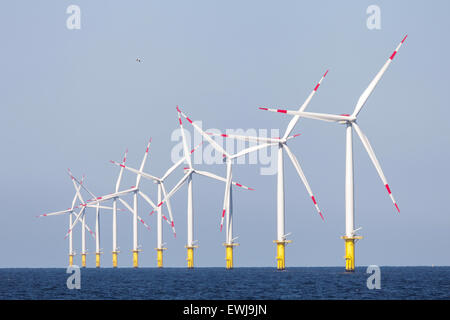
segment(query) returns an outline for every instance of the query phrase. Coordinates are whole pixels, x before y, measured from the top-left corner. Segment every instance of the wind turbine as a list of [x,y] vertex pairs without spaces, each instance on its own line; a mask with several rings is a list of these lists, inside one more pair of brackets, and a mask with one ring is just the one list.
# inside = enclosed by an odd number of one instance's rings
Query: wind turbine
[[[87,215],[83,214],[82,219],[82,267],[86,267],[86,253],[87,255],[86,249],[85,228],[86,223],[85,219]],[[85,203],[81,195],[80,191],[82,184],[83,180],[78,187],[75,181],[75,177],[74,177],[71,172],[68,168],[68,173],[72,180],[72,182],[76,191],[76,197],[81,203]],[[96,231],[95,236],[96,244],[99,243],[99,238],[98,221],[96,217]],[[96,265],[100,266],[99,265],[99,261],[100,263],[98,250],[97,248],[96,253]],[[99,205],[98,203],[95,207],[98,215],[99,211]]]
[[359,98],[352,114],[344,114],[338,115],[298,111],[277,109],[261,108],[259,109],[286,114],[295,115],[295,118],[301,117],[314,119],[331,122],[335,122],[346,125],[346,162],[345,185],[345,236],[341,237],[345,242],[345,250],[346,270],[352,272],[355,267],[355,261],[354,246],[355,240],[363,238],[356,235],[356,230],[354,228],[354,191],[353,166],[352,128],[354,128],[378,173],[388,193],[398,212],[400,212],[384,174],[372,148],[367,138],[361,130],[356,121],[358,115],[383,75],[391,63],[407,36],[405,36],[392,54]]
[[[225,150],[197,125],[185,114],[177,106],[177,110],[203,137],[203,138],[209,142],[213,148],[222,154],[227,167],[226,182],[220,228],[221,232],[223,227],[224,219],[226,219],[226,240],[224,244],[226,251],[226,268],[229,269],[233,268],[233,247],[239,245],[234,241],[238,238],[233,236],[233,213],[231,189],[232,185],[232,161],[233,159],[254,151],[264,148],[270,145],[274,145],[274,143],[269,143],[255,146],[242,150],[236,154],[230,154]],[[185,177],[190,174],[189,171],[194,170],[190,168]],[[238,184],[234,185],[243,186]]]
[[[281,270],[285,269],[285,246],[292,241],[286,239],[287,235],[285,231],[285,206],[284,183],[284,167],[283,150],[285,151],[295,168],[307,191],[313,202],[313,203],[321,218],[324,219],[309,184],[297,159],[286,143],[291,139],[296,137],[300,134],[289,136],[299,119],[299,115],[290,121],[282,138],[273,138],[246,136],[227,134],[217,134],[211,133],[211,135],[218,135],[227,138],[232,138],[238,140],[250,142],[267,143],[266,147],[277,145],[278,147],[277,196],[277,239],[273,241],[277,246],[277,254],[276,258],[277,262],[277,269]],[[304,111],[317,91],[328,71],[325,72],[325,73],[302,105],[299,109],[299,111]]]
[[[157,247],[155,248],[157,251],[157,266],[161,269],[163,266],[163,251],[168,249],[164,247],[163,238],[163,234],[162,223],[163,219],[170,225],[173,231],[175,236],[176,235],[173,217],[170,203],[168,195],[165,186],[164,182],[171,174],[178,167],[188,158],[185,156],[176,163],[169,168],[161,178],[156,177],[147,173],[143,171],[143,166],[138,170],[128,166],[122,165],[117,162],[111,160],[110,162],[147,179],[152,181],[158,185],[158,205],[155,205],[148,197],[144,198],[154,209],[150,214],[151,215],[155,210],[157,213]],[[169,214],[170,220],[163,214],[161,205],[166,201],[166,206],[168,210]],[[188,156],[195,151],[200,145],[191,150]],[[165,199],[163,202],[162,195],[164,195]],[[146,153],[145,158],[147,155],[148,151],[147,149]]]
[[[198,240],[193,240],[194,236],[194,227],[193,229],[194,221],[193,194],[193,177],[195,173],[218,181],[226,182],[227,180],[210,172],[198,170],[193,168],[191,155],[196,149],[189,150],[178,106],[177,107],[179,123],[182,135],[183,151],[184,155],[182,159],[187,161],[189,167],[185,168],[185,174],[170,192],[166,196],[164,200],[157,205],[160,206],[166,201],[170,199],[182,186],[183,184],[187,182],[188,188],[187,213],[187,246],[186,244],[187,252],[187,268],[194,268],[194,248],[199,247],[195,244]],[[232,184],[247,190],[255,190],[245,186],[236,182],[232,181]]]

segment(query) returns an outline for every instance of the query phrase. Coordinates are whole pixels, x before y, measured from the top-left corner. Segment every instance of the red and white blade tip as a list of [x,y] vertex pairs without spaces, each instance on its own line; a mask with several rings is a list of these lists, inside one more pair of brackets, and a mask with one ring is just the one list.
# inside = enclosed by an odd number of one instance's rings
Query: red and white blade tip
[[281,113],[287,113],[287,110],[283,109],[273,109],[265,107],[259,107],[260,110],[270,111],[269,110],[275,111]]
[[[390,60],[393,60],[397,52],[397,50],[395,50],[390,57]],[[399,46],[406,40],[407,36],[408,35],[406,35],[401,42],[401,44]]]
[[408,35],[406,34],[402,41],[400,42],[403,43],[405,41]]
[[393,202],[398,212],[399,214],[400,212],[399,208],[397,204],[394,200],[389,186],[387,183],[385,186],[387,190],[389,195],[390,195]]

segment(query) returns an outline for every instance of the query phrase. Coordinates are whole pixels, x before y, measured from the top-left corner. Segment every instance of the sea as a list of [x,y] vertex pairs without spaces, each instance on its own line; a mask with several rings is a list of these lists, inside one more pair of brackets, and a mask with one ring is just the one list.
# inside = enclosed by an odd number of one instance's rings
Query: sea
[[116,299],[127,300],[292,300],[353,299],[357,300],[376,299],[428,299],[432,300],[443,299],[450,299],[450,267],[379,267],[377,288],[373,272],[367,273],[367,267],[357,267],[354,273],[346,273],[343,267],[290,267],[283,271],[279,271],[273,268],[236,268],[229,270],[222,268],[197,268],[193,269],[179,268],[99,268],[79,268],[79,289],[76,288],[75,273],[68,273],[66,268],[0,268],[0,300],[74,300],[94,299],[111,300]]

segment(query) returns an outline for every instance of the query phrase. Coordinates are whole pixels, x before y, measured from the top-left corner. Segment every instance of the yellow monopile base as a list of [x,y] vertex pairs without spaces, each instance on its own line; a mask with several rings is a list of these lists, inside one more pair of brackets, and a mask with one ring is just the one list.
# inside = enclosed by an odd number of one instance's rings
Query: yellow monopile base
[[96,253],[96,268],[100,268],[100,253]]
[[157,251],[157,266],[158,268],[162,268],[163,266],[163,251],[167,248],[155,248]]
[[71,255],[70,253],[69,258],[69,266],[73,266],[73,258],[74,258],[72,253]]
[[82,267],[86,267],[86,254],[82,254]]
[[224,243],[224,245],[226,248],[226,269],[232,269],[233,267],[233,247],[239,245],[236,243],[232,243],[230,244]]
[[342,239],[344,239],[345,243],[345,268],[347,272],[354,272],[355,266],[355,249],[354,244],[355,246],[355,240],[359,239],[363,239],[362,238],[361,236],[355,236],[351,237],[343,236]]
[[138,255],[139,251],[137,250],[133,250],[133,266],[134,268],[138,268]]
[[291,240],[287,240],[281,241],[276,240],[273,242],[277,244],[277,254],[276,258],[277,262],[277,269],[280,270],[284,270],[285,268],[285,248],[286,244],[292,242]]
[[113,268],[117,268],[118,262],[118,258],[117,256],[118,252],[114,252],[113,250],[112,254],[112,258]]
[[190,247],[189,246],[185,247],[187,248],[187,267],[189,268],[193,268],[194,266],[194,247]]

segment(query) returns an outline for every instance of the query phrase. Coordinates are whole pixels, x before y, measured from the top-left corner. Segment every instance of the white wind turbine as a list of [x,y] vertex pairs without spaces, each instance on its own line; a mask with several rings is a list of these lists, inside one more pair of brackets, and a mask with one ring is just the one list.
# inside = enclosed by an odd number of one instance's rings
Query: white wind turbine
[[[185,168],[185,174],[170,192],[165,197],[163,201],[157,205],[160,206],[169,199],[187,182],[188,188],[187,211],[187,262],[188,268],[194,268],[194,254],[193,249],[199,246],[194,244],[198,241],[194,239],[194,227],[193,229],[194,221],[193,194],[193,175],[197,174],[219,181],[226,182],[227,180],[210,172],[194,169],[192,163],[191,155],[196,149],[189,150],[178,106],[177,105],[178,117],[182,136],[183,150],[184,155],[180,164],[186,160],[189,167]],[[232,181],[232,184],[247,190],[255,190],[245,186],[236,182]]]
[[[141,165],[140,169],[138,170],[128,166],[122,165],[117,162],[111,160],[110,162],[147,179],[152,181],[158,185],[158,205],[155,205],[151,199],[142,194],[144,198],[154,209],[150,214],[151,215],[155,210],[157,213],[157,265],[159,268],[163,267],[163,251],[168,249],[164,247],[165,243],[163,243],[163,234],[162,223],[163,219],[170,225],[175,237],[176,235],[172,211],[170,203],[169,199],[164,182],[174,171],[178,167],[187,159],[185,156],[167,170],[161,178],[156,177],[143,171],[144,167]],[[170,220],[163,214],[161,205],[166,201],[166,206],[169,213]],[[190,153],[193,153],[200,145],[192,149]],[[162,200],[162,195],[164,195],[165,201]],[[148,152],[148,148],[145,155],[146,158]]]
[[[230,154],[225,150],[197,125],[179,109],[177,105],[177,110],[211,145],[214,149],[223,154],[224,160],[227,166],[226,182],[220,228],[221,232],[222,230],[224,219],[226,219],[226,241],[224,245],[226,248],[226,268],[229,269],[233,268],[233,247],[239,244],[233,242],[238,238],[233,236],[233,213],[231,188],[233,184],[242,187],[242,185],[236,183],[232,183],[232,160],[246,154],[275,144],[276,143],[268,143],[251,147],[240,151],[236,154]],[[191,168],[185,176],[187,176],[192,169]]]
[[356,235],[356,231],[354,227],[354,191],[353,166],[352,128],[354,128],[369,156],[390,197],[398,212],[400,212],[384,174],[372,148],[367,138],[356,123],[357,117],[369,97],[394,58],[396,54],[407,37],[406,35],[389,58],[367,87],[358,100],[352,115],[347,114],[335,115],[331,114],[315,113],[289,110],[262,108],[264,110],[286,114],[295,115],[295,118],[301,117],[314,119],[331,122],[335,122],[346,125],[346,163],[345,186],[345,236],[341,237],[345,240],[346,255],[345,256],[347,271],[354,271],[355,264],[354,249],[354,243],[356,239],[361,239],[362,237]]
[[[278,145],[277,197],[277,240],[273,241],[277,244],[277,269],[285,269],[285,245],[291,242],[291,240],[286,240],[287,235],[285,231],[285,206],[284,183],[284,167],[283,150],[286,152],[306,188],[307,191],[312,200],[315,207],[322,219],[324,219],[304,173],[297,159],[286,143],[291,139],[296,137],[300,134],[289,136],[299,119],[299,115],[290,121],[282,138],[272,138],[245,136],[224,134],[220,134],[220,136],[227,138],[231,138],[243,141],[262,143],[270,143],[264,146],[266,147],[270,147],[274,145]],[[325,72],[325,73],[302,105],[299,109],[299,111],[304,111],[317,91],[328,71]],[[218,134],[211,133],[211,135],[218,135]]]

